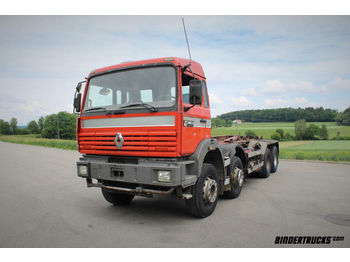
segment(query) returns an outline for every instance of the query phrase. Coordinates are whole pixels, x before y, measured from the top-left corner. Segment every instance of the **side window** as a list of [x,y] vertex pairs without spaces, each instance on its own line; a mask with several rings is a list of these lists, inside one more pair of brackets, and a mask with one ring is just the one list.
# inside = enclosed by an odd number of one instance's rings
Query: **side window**
[[182,74],[182,95],[183,103],[185,103],[190,104],[189,93],[189,82],[194,78],[190,76],[185,74]]
[[187,103],[187,104],[191,103],[189,101],[189,86],[182,86],[182,95],[183,103]]
[[209,104],[208,103],[207,90],[205,81],[202,81],[202,91],[203,95],[204,103],[205,108],[208,108]]

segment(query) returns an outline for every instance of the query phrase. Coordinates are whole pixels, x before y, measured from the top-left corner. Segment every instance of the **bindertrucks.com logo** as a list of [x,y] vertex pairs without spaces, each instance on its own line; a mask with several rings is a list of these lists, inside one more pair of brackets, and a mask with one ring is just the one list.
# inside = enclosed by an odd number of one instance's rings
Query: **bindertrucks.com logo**
[[323,244],[327,245],[331,243],[333,241],[344,241],[344,236],[276,236],[274,244],[282,244],[294,245],[292,244],[299,245],[297,244],[302,245],[314,244],[318,245]]

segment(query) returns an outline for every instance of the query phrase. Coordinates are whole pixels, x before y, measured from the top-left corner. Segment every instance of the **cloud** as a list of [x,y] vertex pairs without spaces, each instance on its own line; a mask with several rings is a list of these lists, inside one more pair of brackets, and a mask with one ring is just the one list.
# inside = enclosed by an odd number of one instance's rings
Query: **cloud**
[[339,77],[336,77],[336,79],[328,84],[328,86],[334,89],[341,90],[350,90],[350,80],[345,80]]
[[311,82],[307,81],[299,81],[298,83],[292,82],[283,83],[282,81],[277,79],[278,80],[267,80],[264,87],[261,91],[265,94],[273,95],[277,95],[289,93],[317,93],[330,91],[329,87],[325,85],[315,85]]
[[232,103],[233,103],[235,107],[239,107],[244,108],[242,107],[252,106],[253,104],[253,102],[249,100],[244,96],[239,96],[241,97],[231,97],[230,99]]
[[224,104],[224,101],[220,98],[209,92],[209,100],[212,106],[213,105],[220,105]]
[[266,98],[264,101],[264,105],[263,103],[264,108],[274,108],[293,107],[293,108],[300,107],[315,107],[319,106],[315,103],[309,101],[304,97],[295,97],[294,99],[280,98]]
[[257,96],[258,94],[254,88],[246,88],[248,89],[243,89],[245,90],[241,93],[243,93],[249,96]]

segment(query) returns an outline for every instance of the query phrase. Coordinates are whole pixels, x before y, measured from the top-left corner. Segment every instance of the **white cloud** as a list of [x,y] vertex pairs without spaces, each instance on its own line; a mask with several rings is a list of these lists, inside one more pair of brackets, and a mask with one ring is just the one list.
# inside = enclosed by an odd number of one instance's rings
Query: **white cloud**
[[224,104],[224,101],[220,98],[209,92],[209,100],[211,105],[219,105]]
[[334,88],[340,90],[350,90],[350,80],[345,80],[339,77],[336,77],[334,81],[331,82],[327,85],[330,86],[332,88]]
[[239,96],[241,97],[232,97],[230,98],[233,103],[235,107],[245,107],[253,105],[253,102],[249,100],[244,96]]
[[293,107],[293,108],[300,107],[317,107],[317,104],[314,103],[309,101],[304,97],[296,97],[292,99],[290,98],[266,98],[264,101],[264,108],[274,108]]
[[315,86],[312,82],[306,81],[300,81],[296,83],[292,82],[283,83],[282,81],[277,79],[278,80],[268,80],[265,82],[265,86],[262,90],[263,93],[271,95],[279,95],[293,92],[296,93],[316,93],[325,92],[330,90],[328,86],[322,85]]

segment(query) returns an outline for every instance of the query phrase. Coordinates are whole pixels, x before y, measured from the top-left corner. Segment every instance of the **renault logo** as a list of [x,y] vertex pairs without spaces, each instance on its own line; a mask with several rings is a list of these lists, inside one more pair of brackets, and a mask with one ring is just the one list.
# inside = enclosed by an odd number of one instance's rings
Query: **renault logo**
[[115,138],[114,141],[117,148],[117,149],[121,149],[123,145],[124,141],[124,139],[121,133],[117,133]]

